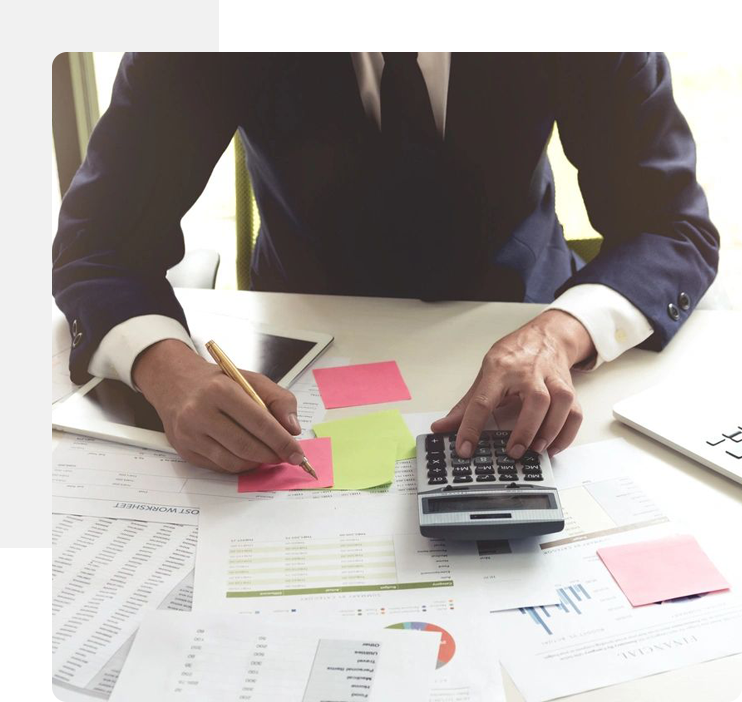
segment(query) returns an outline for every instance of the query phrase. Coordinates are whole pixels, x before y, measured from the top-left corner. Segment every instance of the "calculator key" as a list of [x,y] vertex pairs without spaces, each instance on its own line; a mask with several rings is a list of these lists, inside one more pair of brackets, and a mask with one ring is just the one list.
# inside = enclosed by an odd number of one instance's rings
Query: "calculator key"
[[451,459],[451,466],[471,466],[471,459],[457,457]]
[[457,466],[452,469],[452,474],[455,476],[462,476],[471,475],[472,471],[470,467]]
[[492,457],[479,456],[474,458],[474,465],[488,465],[493,466],[493,461]]
[[433,468],[428,470],[427,474],[429,478],[440,476],[446,476],[446,468]]
[[502,481],[506,481],[515,482],[519,479],[518,478],[517,474],[502,474],[504,475],[500,475],[499,480]]
[[426,459],[439,458],[443,459],[447,458],[445,452],[441,450],[442,451],[438,451],[426,452]]
[[445,468],[446,462],[444,458],[434,458],[432,459],[428,459],[427,464],[427,468],[437,468],[435,467]]
[[522,470],[525,473],[540,475],[542,474],[542,470],[540,466],[524,466]]
[[493,475],[495,471],[493,466],[477,466],[475,469],[475,474],[480,475]]
[[492,433],[493,437],[497,438],[501,438],[507,439],[510,437],[511,433],[509,430],[494,430]]
[[425,446],[427,451],[431,452],[438,451],[442,451],[444,448],[444,440],[442,435],[432,434],[434,435],[428,435],[425,440]]
[[503,447],[499,447],[494,450],[495,455],[499,457],[503,457],[507,456],[506,449]]
[[449,442],[451,445],[451,446],[455,445],[456,440],[457,438],[457,434],[455,433],[448,435]]
[[536,452],[532,450],[526,450],[523,455],[523,458],[534,458],[538,459],[540,455]]
[[526,473],[524,477],[525,481],[543,481],[543,476],[539,474],[527,473]]
[[522,456],[521,462],[525,465],[532,465],[536,466],[540,465],[540,460],[538,456],[534,457],[528,457],[524,456],[523,458]]
[[429,478],[428,484],[432,485],[439,484],[444,484],[448,483],[448,480],[446,476],[436,476]]
[[496,476],[495,476],[491,474],[481,474],[483,475],[478,475],[476,479],[477,482],[489,482],[496,481]]
[[496,439],[493,439],[492,443],[495,448],[503,448],[507,445],[507,441],[508,440],[504,439],[494,438]]
[[453,478],[453,483],[468,483],[473,482],[473,479],[471,475],[461,475]]
[[499,457],[495,460],[499,466],[515,466],[516,460],[506,456],[503,457]]
[[512,474],[517,472],[517,468],[514,466],[509,465],[505,466],[498,466],[496,471],[500,474]]
[[491,449],[489,447],[483,448],[482,449],[481,447],[476,449],[473,455],[476,457],[480,457],[484,456],[491,457],[492,455]]

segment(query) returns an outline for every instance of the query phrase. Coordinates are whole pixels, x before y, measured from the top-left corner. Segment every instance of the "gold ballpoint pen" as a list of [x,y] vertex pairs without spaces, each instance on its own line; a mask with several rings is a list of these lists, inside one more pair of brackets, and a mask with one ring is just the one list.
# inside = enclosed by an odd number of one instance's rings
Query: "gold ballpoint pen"
[[[262,399],[234,364],[222,350],[215,341],[211,340],[204,344],[207,350],[224,373],[238,383],[247,394],[260,406],[270,413],[270,411]],[[318,476],[305,456],[301,466],[305,472],[309,473],[316,481]]]

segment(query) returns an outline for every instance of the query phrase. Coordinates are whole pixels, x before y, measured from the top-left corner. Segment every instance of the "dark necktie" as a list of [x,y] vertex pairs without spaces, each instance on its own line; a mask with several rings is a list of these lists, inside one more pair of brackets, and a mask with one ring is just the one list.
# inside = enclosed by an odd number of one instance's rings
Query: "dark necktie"
[[426,84],[417,60],[417,53],[395,53],[383,52],[384,66],[380,83],[381,130],[384,141],[390,145],[403,146],[429,146],[441,140],[437,131]]

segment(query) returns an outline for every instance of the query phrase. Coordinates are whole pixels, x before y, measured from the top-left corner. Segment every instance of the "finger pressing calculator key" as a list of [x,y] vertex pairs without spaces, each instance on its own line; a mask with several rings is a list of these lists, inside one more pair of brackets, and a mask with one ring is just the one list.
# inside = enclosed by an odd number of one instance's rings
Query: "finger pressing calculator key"
[[548,455],[527,451],[519,461],[507,455],[505,449],[511,433],[506,430],[483,431],[472,458],[459,457],[455,451],[456,434],[425,434],[417,437],[417,466],[418,508],[421,533],[425,536],[459,539],[495,539],[524,537],[561,531],[564,527],[564,518]]

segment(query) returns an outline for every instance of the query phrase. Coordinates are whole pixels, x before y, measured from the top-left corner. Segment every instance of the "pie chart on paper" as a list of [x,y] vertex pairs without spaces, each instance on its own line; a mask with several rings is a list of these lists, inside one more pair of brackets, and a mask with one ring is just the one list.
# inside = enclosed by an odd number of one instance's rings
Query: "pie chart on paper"
[[441,640],[436,668],[440,668],[450,662],[454,655],[456,646],[453,637],[443,628],[433,624],[424,622],[403,622],[387,626],[386,629],[398,629],[436,632],[440,632],[441,636]]

